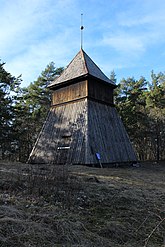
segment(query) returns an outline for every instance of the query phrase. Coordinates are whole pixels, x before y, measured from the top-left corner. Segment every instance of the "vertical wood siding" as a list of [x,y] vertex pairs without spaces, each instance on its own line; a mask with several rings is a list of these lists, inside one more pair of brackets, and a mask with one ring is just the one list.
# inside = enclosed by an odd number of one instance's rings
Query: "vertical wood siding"
[[68,163],[85,164],[85,144],[86,140],[87,118],[87,99],[83,99],[73,103],[67,104],[62,105],[54,107],[51,109],[45,125],[43,128],[38,140],[30,156],[29,163],[52,163],[63,164]]
[[96,163],[96,153],[100,154],[102,163],[111,163],[115,162],[116,163],[136,161],[136,156],[128,136],[124,126],[115,108],[111,106],[103,104],[89,100],[88,103],[88,134],[87,132],[88,138],[88,158],[89,163]]
[[87,96],[87,81],[80,81],[82,82],[78,82],[71,85],[66,86],[68,87],[63,87],[54,91],[53,90],[52,97],[52,105],[55,105],[72,101],[72,100],[76,100]]
[[95,164],[98,162],[96,158],[96,153],[101,154],[101,163],[116,163],[136,161],[136,157],[129,138],[115,107],[114,107],[94,101],[85,99],[70,103],[56,106],[51,109],[46,122],[43,128],[35,146],[31,154],[29,161],[31,163],[49,163],[64,164],[68,163],[77,164]]
[[89,78],[88,85],[88,94],[89,98],[92,98],[109,104],[113,104],[114,103],[113,100],[113,90],[112,86],[108,83],[104,83],[93,79],[91,78]]

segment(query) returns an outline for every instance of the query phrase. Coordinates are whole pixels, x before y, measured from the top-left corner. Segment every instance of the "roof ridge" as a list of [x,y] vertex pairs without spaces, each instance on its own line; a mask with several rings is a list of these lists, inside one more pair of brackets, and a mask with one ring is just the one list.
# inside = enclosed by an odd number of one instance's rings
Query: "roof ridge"
[[82,52],[84,63],[84,67],[87,74],[88,74],[88,69],[87,65],[84,54],[85,52],[81,47],[80,52]]
[[[114,82],[107,77],[104,73],[99,67],[89,56],[85,51],[83,51],[84,53],[82,54],[86,56],[86,58],[84,57],[86,65],[88,72],[89,76],[90,75],[96,76],[95,77],[108,82],[116,86]],[[95,67],[95,71],[92,71],[90,67],[90,64],[88,64],[91,63],[91,65],[95,65],[93,66],[93,70]],[[87,63],[87,58],[89,62],[89,63]]]
[[79,78],[83,76],[92,76],[102,81],[109,83],[114,86],[116,86],[113,81],[110,80],[102,71],[98,66],[88,55],[85,51],[81,48],[79,52],[76,55],[66,67],[60,76],[55,79],[48,87],[52,87],[58,84],[60,84],[67,81],[73,80],[77,78]]
[[[94,67],[98,67],[97,68],[101,73],[105,75],[101,70],[97,64],[90,58],[88,54],[84,51],[84,55],[96,66]],[[89,69],[87,64],[87,66],[88,71]],[[85,60],[86,62],[86,59]]]

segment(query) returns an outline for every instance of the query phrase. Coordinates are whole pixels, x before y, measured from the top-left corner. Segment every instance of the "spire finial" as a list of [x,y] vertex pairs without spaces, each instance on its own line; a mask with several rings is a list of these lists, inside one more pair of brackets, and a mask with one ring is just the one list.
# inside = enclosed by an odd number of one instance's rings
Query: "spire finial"
[[83,28],[84,30],[83,21],[83,12],[81,15],[81,28],[80,26],[81,32],[81,50],[83,47]]

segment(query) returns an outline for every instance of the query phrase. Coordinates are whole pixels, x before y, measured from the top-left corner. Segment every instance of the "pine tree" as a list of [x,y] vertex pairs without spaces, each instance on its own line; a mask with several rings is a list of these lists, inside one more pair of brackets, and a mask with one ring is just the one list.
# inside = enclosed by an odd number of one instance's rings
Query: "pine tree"
[[45,69],[37,79],[37,80],[32,83],[26,88],[22,88],[21,94],[18,101],[15,105],[15,109],[16,117],[14,123],[15,137],[15,141],[18,145],[17,156],[20,161],[27,161],[29,155],[33,146],[42,127],[44,121],[50,108],[51,100],[51,93],[47,87],[48,84],[52,81],[63,71],[63,67],[56,68],[54,63],[52,61]]
[[152,157],[158,161],[161,159],[165,158],[165,153],[164,149],[165,143],[165,134],[164,130],[165,122],[165,74],[161,73],[155,74],[153,70],[151,73],[151,81],[149,84],[149,90],[146,94],[146,102],[147,114],[150,120],[149,125],[150,143],[151,151],[154,155],[154,157]]
[[21,77],[16,78],[6,71],[4,68],[5,63],[0,63],[0,149],[2,153],[2,158],[5,159],[6,157],[11,155],[13,151],[12,148],[12,128],[13,124],[14,110],[13,106],[15,102],[17,93],[18,92],[21,81]]

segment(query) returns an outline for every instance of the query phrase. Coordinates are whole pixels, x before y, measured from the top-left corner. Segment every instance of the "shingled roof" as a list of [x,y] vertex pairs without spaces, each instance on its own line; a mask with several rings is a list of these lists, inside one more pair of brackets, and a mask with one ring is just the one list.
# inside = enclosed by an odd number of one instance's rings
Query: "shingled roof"
[[52,87],[64,82],[66,82],[80,77],[87,76],[92,76],[105,82],[107,82],[113,85],[114,86],[116,86],[114,82],[109,79],[100,69],[92,60],[84,51],[85,50],[81,49],[69,64],[60,76],[55,79],[48,87]]

